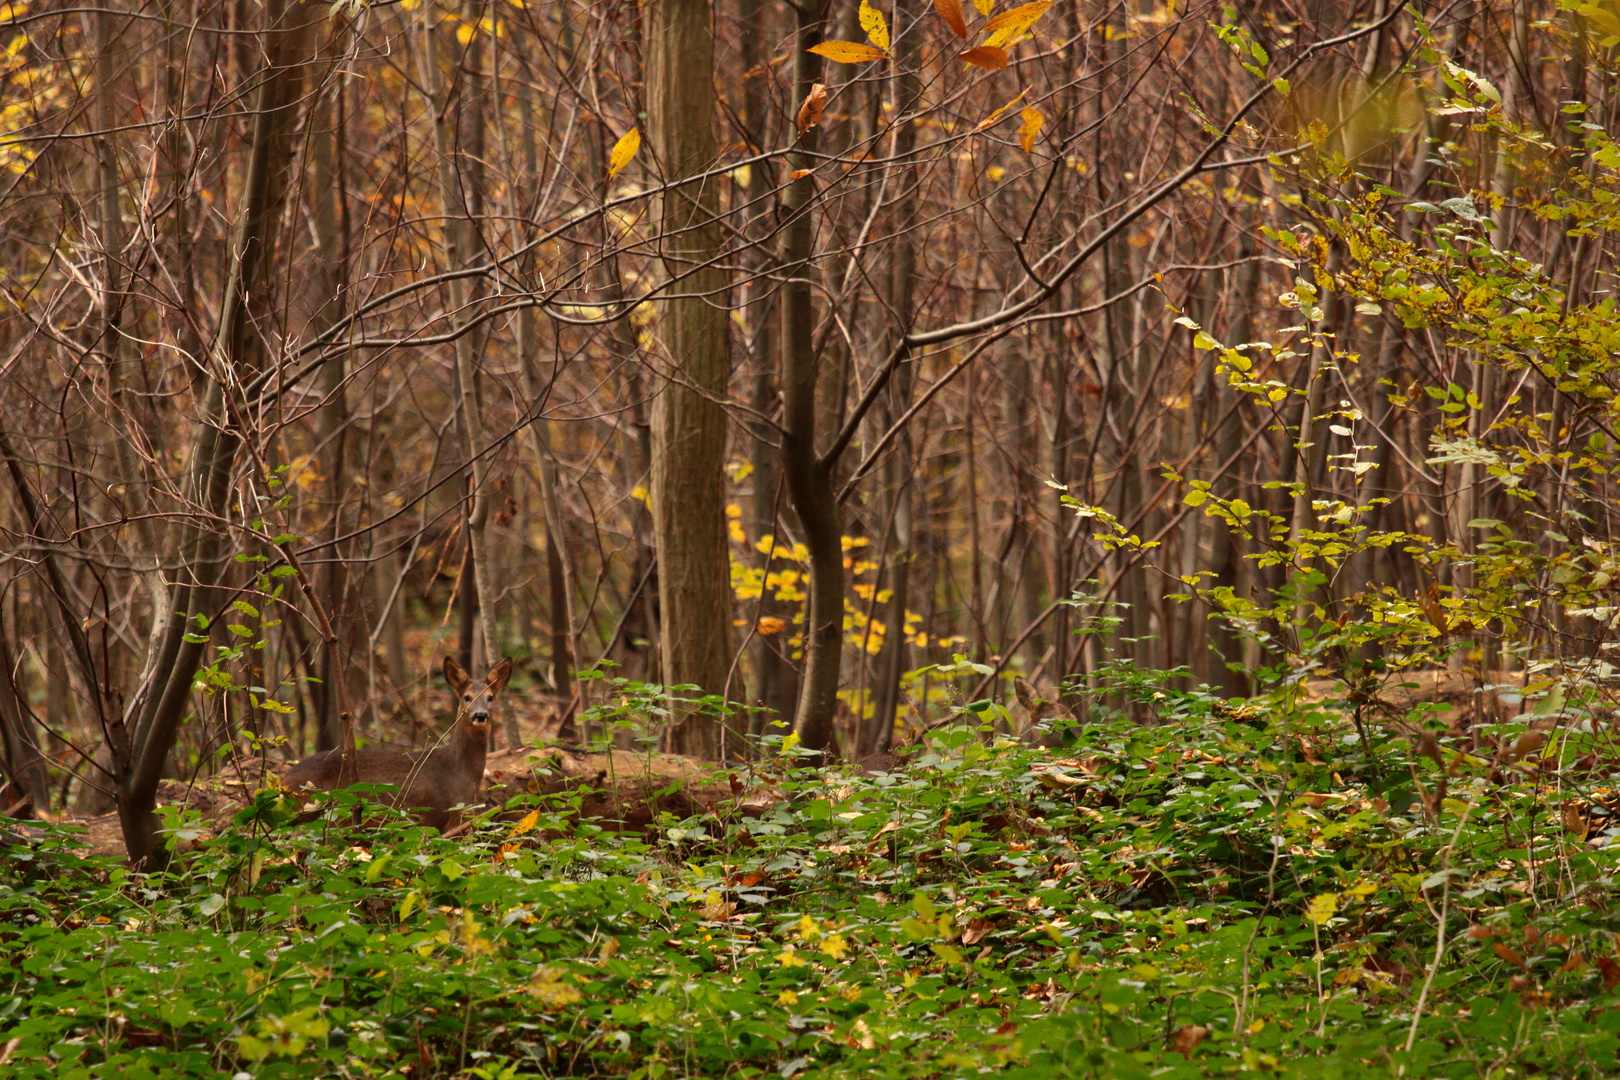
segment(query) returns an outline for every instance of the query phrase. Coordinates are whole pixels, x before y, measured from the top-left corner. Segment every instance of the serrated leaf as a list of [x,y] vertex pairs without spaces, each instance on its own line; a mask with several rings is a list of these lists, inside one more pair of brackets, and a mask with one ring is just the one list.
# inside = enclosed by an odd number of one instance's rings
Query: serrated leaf
[[635,156],[641,146],[641,138],[638,127],[633,127],[619,138],[610,152],[608,174],[610,180],[618,174]]
[[1021,5],[992,18],[985,25],[984,29],[988,36],[984,46],[1004,49],[1022,38],[1030,29],[1052,6],[1051,0],[1035,0],[1035,2]]
[[998,71],[1007,67],[1007,55],[1002,49],[986,46],[980,46],[960,54],[960,59],[968,63],[990,71]]
[[1022,109],[1020,114],[1022,122],[1018,133],[1021,147],[1026,154],[1032,153],[1035,143],[1044,121],[1042,114],[1032,106],[1027,106]]
[[869,44],[843,41],[827,41],[812,47],[809,51],[836,63],[851,64],[863,63],[886,58],[888,53]]
[[860,24],[872,45],[881,50],[887,50],[890,45],[889,31],[883,14],[871,6],[868,0],[862,0],[858,13]]
[[934,0],[934,6],[937,14],[942,18],[957,37],[965,39],[968,35],[963,11],[960,0]]

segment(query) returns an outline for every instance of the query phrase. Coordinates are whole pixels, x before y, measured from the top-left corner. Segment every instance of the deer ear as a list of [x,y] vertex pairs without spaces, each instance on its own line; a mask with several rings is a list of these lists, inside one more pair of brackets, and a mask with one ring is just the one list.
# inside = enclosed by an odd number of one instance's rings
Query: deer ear
[[500,693],[507,684],[513,669],[513,660],[509,657],[504,658],[491,669],[486,677],[486,686],[491,695]]
[[1016,698],[1020,704],[1027,709],[1034,709],[1037,699],[1037,694],[1032,685],[1022,677],[1017,677],[1014,682]]
[[449,655],[444,658],[443,670],[447,681],[452,689],[458,696],[463,693],[470,683],[470,678],[463,668]]

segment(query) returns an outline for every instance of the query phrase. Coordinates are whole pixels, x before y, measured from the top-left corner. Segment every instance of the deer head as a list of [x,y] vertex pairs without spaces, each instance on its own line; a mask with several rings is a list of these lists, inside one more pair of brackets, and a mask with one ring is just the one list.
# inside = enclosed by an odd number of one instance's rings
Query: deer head
[[510,658],[504,658],[491,669],[481,684],[475,684],[465,670],[452,658],[447,656],[443,666],[444,674],[458,701],[456,724],[458,728],[465,727],[468,733],[487,742],[493,702],[507,684],[514,664]]

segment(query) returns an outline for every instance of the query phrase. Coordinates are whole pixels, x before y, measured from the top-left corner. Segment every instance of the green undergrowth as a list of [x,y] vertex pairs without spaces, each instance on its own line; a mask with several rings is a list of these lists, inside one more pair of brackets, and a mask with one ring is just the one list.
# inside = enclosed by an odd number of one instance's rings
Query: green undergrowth
[[[782,753],[739,781],[781,796],[754,817],[724,806],[645,836],[609,833],[567,815],[576,791],[450,840],[398,820],[356,828],[340,805],[326,821],[298,826],[270,791],[209,843],[177,854],[168,873],[143,877],[77,853],[68,830],[9,849],[0,868],[0,1066],[5,1076],[120,1077],[916,1077],[994,1074],[1015,1077],[1602,1077],[1620,1072],[1620,998],[1612,855],[1607,850],[1609,739],[1567,709],[1551,739],[1519,762],[1451,736],[1421,747],[1327,707],[1232,709],[1204,698],[1154,692],[1155,724],[1097,720],[1057,751],[990,745],[968,726],[939,732],[901,773],[869,777],[786,768]],[[1491,731],[1512,740],[1530,716]]]

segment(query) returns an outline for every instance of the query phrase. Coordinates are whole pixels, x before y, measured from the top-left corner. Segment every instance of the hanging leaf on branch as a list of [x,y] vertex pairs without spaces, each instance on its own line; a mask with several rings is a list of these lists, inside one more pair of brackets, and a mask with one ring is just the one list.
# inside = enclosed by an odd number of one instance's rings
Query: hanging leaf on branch
[[983,28],[989,35],[985,42],[986,47],[1004,49],[1022,39],[1032,27],[1052,6],[1051,0],[1036,0],[1036,2],[1025,4],[1007,11],[990,19]]
[[1034,106],[1027,106],[1021,110],[1022,123],[1018,133],[1021,146],[1026,154],[1033,153],[1035,141],[1043,124],[1043,116]]
[[890,34],[883,14],[871,6],[868,0],[862,0],[858,13],[860,25],[871,43],[879,50],[887,50],[890,46]]
[[618,139],[610,153],[608,175],[610,180],[618,174],[635,156],[639,150],[641,143],[639,128],[633,127]]
[[946,23],[956,36],[963,39],[967,38],[967,30],[961,0],[934,0],[934,6],[937,13]]
[[973,131],[977,132],[986,130],[998,123],[1008,112],[1027,96],[1028,90],[1026,89],[1015,98],[993,112],[976,126]]
[[827,89],[824,84],[814,83],[797,114],[797,129],[800,136],[819,125],[827,98]]
[[851,64],[862,63],[887,58],[887,52],[867,44],[843,41],[827,41],[812,47],[808,51],[836,63]]
[[990,71],[998,71],[1006,68],[1008,62],[1006,53],[1003,49],[986,46],[979,46],[961,54],[959,58],[968,63]]

